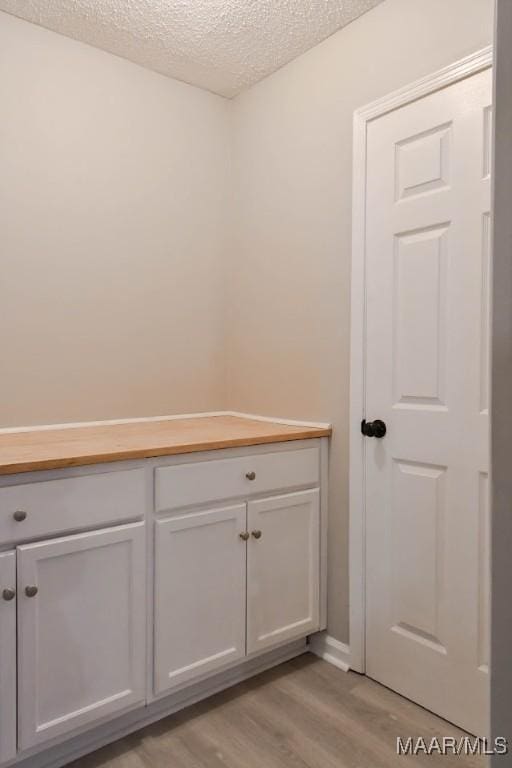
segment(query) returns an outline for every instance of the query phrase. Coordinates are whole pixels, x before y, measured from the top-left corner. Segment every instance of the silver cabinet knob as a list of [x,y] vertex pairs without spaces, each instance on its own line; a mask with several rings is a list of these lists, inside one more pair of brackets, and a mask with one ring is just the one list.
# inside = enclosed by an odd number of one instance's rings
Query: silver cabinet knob
[[253,530],[251,533],[252,537],[256,539],[260,539],[262,535],[262,531],[260,530]]
[[16,595],[15,589],[11,588],[5,588],[2,593],[2,597],[5,601],[9,601],[13,600]]
[[256,479],[256,473],[253,471],[249,471],[251,472],[247,472],[245,476],[249,481],[252,481]]
[[30,585],[25,588],[25,593],[27,597],[33,597],[37,595],[38,591],[38,587],[34,585]]
[[21,522],[25,520],[27,516],[27,512],[23,510],[16,510],[13,515],[14,520],[18,522]]
[[239,535],[240,539],[244,540],[242,541],[247,541],[249,538],[250,534],[247,532],[241,532]]

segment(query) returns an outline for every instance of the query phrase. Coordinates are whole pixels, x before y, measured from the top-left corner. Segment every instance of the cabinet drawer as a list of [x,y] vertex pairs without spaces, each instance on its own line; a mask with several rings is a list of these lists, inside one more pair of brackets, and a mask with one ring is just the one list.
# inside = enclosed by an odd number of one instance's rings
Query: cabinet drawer
[[277,490],[315,485],[319,482],[319,452],[317,446],[303,449],[261,454],[252,454],[242,457],[197,462],[157,468],[155,472],[155,510],[161,511],[240,497]]
[[[29,483],[0,488],[0,539],[2,543],[45,536],[49,537],[59,533],[136,519],[144,515],[145,501],[144,469],[134,469]],[[15,515],[20,518],[25,514],[24,519],[16,520]]]

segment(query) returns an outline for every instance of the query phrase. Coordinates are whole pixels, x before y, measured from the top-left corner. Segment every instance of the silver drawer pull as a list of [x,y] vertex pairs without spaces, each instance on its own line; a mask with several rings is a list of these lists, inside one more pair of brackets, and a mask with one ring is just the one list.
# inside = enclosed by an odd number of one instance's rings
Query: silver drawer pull
[[253,471],[249,471],[251,472],[247,472],[245,476],[248,480],[252,481],[256,479],[256,473]]
[[11,588],[5,588],[2,593],[2,597],[5,601],[9,601],[13,600],[16,595],[15,589]]
[[25,588],[25,593],[27,597],[33,597],[37,595],[38,591],[38,587],[34,585],[30,585]]
[[27,517],[27,512],[24,510],[16,510],[13,515],[13,517],[15,521],[20,522],[24,521]]

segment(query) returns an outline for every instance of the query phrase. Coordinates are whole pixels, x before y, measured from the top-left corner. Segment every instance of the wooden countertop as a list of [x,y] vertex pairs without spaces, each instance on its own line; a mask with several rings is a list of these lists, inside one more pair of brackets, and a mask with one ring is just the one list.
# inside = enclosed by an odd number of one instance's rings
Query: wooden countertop
[[263,421],[241,416],[214,415],[208,416],[113,424],[106,424],[0,433],[0,475],[61,468],[132,459],[137,459],[202,451],[330,436],[332,429],[307,426],[292,426],[270,421]]

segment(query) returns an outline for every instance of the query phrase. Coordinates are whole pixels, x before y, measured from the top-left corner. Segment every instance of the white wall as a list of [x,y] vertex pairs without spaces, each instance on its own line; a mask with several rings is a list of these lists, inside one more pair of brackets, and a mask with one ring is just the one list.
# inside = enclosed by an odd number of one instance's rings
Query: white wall
[[329,593],[329,632],[341,640],[348,641],[348,427],[351,213],[352,120],[353,110],[492,42],[492,0],[386,0],[382,4],[237,98],[234,104],[235,170],[237,185],[234,198],[237,216],[229,271],[231,292],[228,349],[229,373],[228,400],[232,408],[291,417],[330,420],[334,423],[330,483]]
[[229,161],[229,101],[156,74],[110,55],[0,12],[0,426],[117,417],[219,408],[223,403],[224,387],[223,356],[222,273],[219,267],[225,250]]

